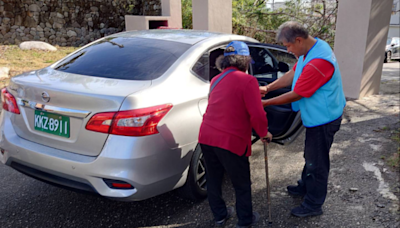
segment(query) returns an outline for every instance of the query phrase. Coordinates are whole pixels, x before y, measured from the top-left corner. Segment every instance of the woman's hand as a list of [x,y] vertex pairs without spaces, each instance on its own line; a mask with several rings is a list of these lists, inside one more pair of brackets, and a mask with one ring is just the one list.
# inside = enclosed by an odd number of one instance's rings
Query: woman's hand
[[262,142],[267,143],[267,144],[271,142],[272,140],[273,135],[269,132],[268,131],[267,135],[261,138]]

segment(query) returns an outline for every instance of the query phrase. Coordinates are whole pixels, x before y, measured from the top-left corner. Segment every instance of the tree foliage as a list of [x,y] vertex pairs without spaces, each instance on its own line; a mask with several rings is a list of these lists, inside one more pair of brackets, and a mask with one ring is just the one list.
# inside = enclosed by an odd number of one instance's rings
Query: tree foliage
[[182,0],[182,28],[185,29],[191,29],[193,28],[192,21],[192,0]]
[[318,37],[328,42],[333,46],[336,27],[336,21],[338,6],[338,0],[310,0],[306,1],[302,0],[292,0],[287,2],[285,8],[277,12],[277,13],[285,16],[288,20],[294,20],[299,22],[303,24],[309,31],[310,35],[314,37]]
[[[318,37],[325,40],[333,46],[336,24],[336,19],[338,4],[338,0],[288,0],[283,7],[273,10],[265,6],[272,1],[270,0],[233,0],[232,19],[233,33],[253,37],[261,42],[270,43],[275,43],[276,30],[284,22],[292,20],[302,23],[309,31],[311,36]],[[192,0],[182,0],[182,6],[183,28],[192,28],[191,3]]]

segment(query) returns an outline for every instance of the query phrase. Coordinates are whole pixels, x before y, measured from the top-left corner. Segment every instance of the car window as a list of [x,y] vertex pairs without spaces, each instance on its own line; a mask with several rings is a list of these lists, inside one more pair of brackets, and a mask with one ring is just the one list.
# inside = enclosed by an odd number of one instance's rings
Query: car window
[[159,77],[191,46],[187,44],[177,42],[143,38],[133,38],[109,37],[79,50],[70,56],[64,59],[55,66],[55,70],[76,74],[100,77],[109,78],[133,80],[151,80]]
[[274,49],[269,49],[269,50],[274,56],[277,60],[277,61],[287,63],[289,65],[289,69],[292,69],[293,67],[297,62],[297,58],[292,54],[282,51],[281,51]]
[[389,38],[387,40],[387,45],[390,45],[391,44],[391,40],[393,39]]
[[254,62],[252,66],[253,75],[257,77],[272,78],[275,76],[273,74],[277,72],[277,62],[266,48],[262,47],[249,47],[250,51],[250,54]]
[[213,77],[221,73],[220,69],[216,66],[216,62],[218,58],[218,57],[223,56],[224,48],[227,45],[223,45],[223,47],[218,47],[211,50],[207,51],[198,59],[194,65],[193,64],[192,70],[197,76],[207,81],[211,81]]
[[209,58],[208,53],[204,53],[194,65],[192,68],[192,71],[199,77],[207,81],[209,80]]
[[222,46],[224,47],[217,48],[211,51],[209,54],[210,67],[209,78],[210,82],[212,79],[212,78],[221,73],[220,69],[218,69],[217,65],[217,61],[219,58],[219,57],[223,56],[225,47],[226,45]]

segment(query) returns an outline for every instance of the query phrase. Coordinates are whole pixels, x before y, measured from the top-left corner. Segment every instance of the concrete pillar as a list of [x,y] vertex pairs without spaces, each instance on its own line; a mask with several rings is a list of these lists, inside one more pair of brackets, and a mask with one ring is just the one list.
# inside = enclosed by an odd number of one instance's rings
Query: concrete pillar
[[173,28],[182,28],[182,16],[181,1],[183,0],[161,0],[162,14],[162,16],[170,16],[170,18],[168,22],[168,27]]
[[216,32],[228,33],[232,33],[232,0],[192,0],[192,6],[193,12],[192,16],[193,20],[193,29],[198,30],[206,30]]
[[386,43],[393,0],[347,0],[339,2],[334,49],[342,75],[345,97],[357,99],[366,96],[379,93],[380,82],[381,78],[385,47]]
[[182,19],[181,0],[161,0],[162,16],[143,16],[129,15],[125,15],[125,19],[126,31],[137,30],[145,30],[157,28],[163,26],[171,28],[182,29]]

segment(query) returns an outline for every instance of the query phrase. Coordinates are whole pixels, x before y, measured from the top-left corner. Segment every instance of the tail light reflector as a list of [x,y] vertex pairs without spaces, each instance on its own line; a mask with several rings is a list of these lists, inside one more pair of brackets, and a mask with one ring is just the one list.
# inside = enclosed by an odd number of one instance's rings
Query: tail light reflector
[[133,188],[135,187],[130,184],[126,182],[118,180],[104,179],[103,179],[105,183],[106,183],[109,188],[116,189],[135,189]]

